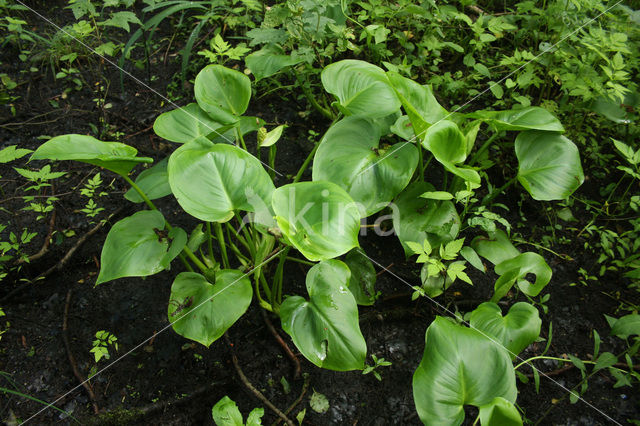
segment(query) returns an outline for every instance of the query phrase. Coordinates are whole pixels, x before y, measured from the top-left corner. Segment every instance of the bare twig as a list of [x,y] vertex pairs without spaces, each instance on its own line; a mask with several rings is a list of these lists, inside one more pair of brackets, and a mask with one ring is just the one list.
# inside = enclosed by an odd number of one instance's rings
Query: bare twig
[[279,334],[273,325],[264,309],[261,309],[262,316],[269,330],[283,349],[292,362],[294,366],[294,379],[300,379],[301,369],[300,361]]
[[70,303],[72,294],[72,290],[70,288],[67,293],[62,326],[62,335],[71,367],[75,376],[85,389],[92,403],[94,414],[99,414],[99,409],[96,397],[91,386],[88,381],[83,378],[78,369],[77,364],[73,355],[68,335],[68,319]]
[[281,419],[290,426],[294,426],[294,423],[281,411],[266,398],[259,390],[254,387],[244,374],[239,364],[239,362],[236,356],[231,342],[228,336],[225,333],[224,337],[230,351],[233,364],[240,379],[247,389],[253,393],[256,397],[277,415]]
[[[308,389],[310,383],[310,379],[308,374],[305,373],[304,378],[304,382],[302,390],[300,394],[296,400],[289,406],[285,412],[286,416],[287,415],[293,411],[297,405],[301,402],[305,395]],[[279,424],[281,421],[281,419],[279,419],[273,424],[275,425]]]

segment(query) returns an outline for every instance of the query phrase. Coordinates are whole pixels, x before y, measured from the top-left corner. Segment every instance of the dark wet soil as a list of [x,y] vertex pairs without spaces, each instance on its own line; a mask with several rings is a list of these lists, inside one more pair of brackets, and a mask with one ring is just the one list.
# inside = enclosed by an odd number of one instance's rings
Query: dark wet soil
[[[233,350],[248,380],[283,411],[306,392],[291,411],[291,419],[305,408],[304,425],[348,424],[353,425],[419,424],[411,389],[412,375],[422,356],[425,330],[436,315],[448,314],[445,310],[467,312],[489,297],[494,277],[473,274],[474,287],[458,283],[436,302],[424,299],[412,302],[410,286],[419,282],[417,267],[406,261],[395,237],[362,236],[361,242],[368,255],[391,271],[379,274],[377,288],[382,294],[375,306],[361,309],[361,327],[370,353],[394,363],[380,370],[382,380],[356,372],[341,373],[318,369],[299,356],[305,378],[295,378],[292,364],[268,329],[256,304],[227,332],[231,346],[221,339],[207,348],[184,339],[168,328],[167,307],[172,281],[182,265],[146,279],[128,278],[95,287],[101,248],[109,226],[137,209],[121,197],[126,185],[107,171],[74,163],[56,164],[53,169],[68,172],[50,188],[45,188],[43,195],[56,194],[53,242],[44,256],[11,272],[0,284],[0,305],[5,313],[0,351],[0,386],[51,402],[83,424],[211,424],[211,407],[226,394],[236,402],[245,416],[252,409],[263,405],[241,383],[230,359]],[[86,82],[80,90],[64,91],[73,84],[53,80],[47,64],[41,64],[39,73],[24,72],[26,65],[17,59],[18,50],[8,47],[1,52],[0,69],[19,82],[14,116],[8,106],[0,106],[0,144],[34,149],[42,142],[38,137],[73,133],[92,134],[91,123],[101,129],[122,132],[121,140],[136,147],[142,153],[160,160],[170,152],[170,145],[154,136],[151,126],[158,113],[170,108],[161,97],[130,79],[125,79],[125,92],[118,91],[118,71],[92,56],[82,57],[78,65]],[[622,352],[625,343],[610,336],[604,314],[621,317],[621,300],[637,306],[640,300],[620,276],[612,272],[586,286],[577,285],[580,266],[595,274],[597,254],[584,250],[585,238],[566,228],[561,230],[551,250],[571,256],[572,261],[563,260],[545,251],[540,251],[555,272],[549,287],[548,314],[543,315],[543,338],[548,338],[549,325],[553,324],[553,336],[548,355],[573,354],[585,360],[593,353],[593,329],[602,337],[601,351]],[[525,419],[533,423],[565,425],[601,425],[640,418],[638,387],[613,388],[615,380],[604,371],[591,378],[582,403],[570,404],[567,391],[580,382],[580,371],[573,369],[541,380],[539,392],[533,383],[519,384],[518,405]],[[252,101],[250,114],[259,115],[272,125],[289,123],[284,139],[279,142],[277,168],[283,175],[275,184],[288,183],[310,150],[309,129],[321,135],[329,123],[310,110],[304,99],[281,98],[278,93]],[[24,250],[28,255],[39,251],[50,228],[50,216],[37,221],[34,213],[22,211],[25,183],[8,163],[0,167],[2,191],[0,222],[9,226],[1,235],[26,228],[39,234]],[[96,331],[106,329],[118,337],[119,349],[96,366],[99,372],[90,382],[101,413],[96,417],[87,393],[75,377],[63,337],[64,308],[68,310],[66,331],[79,373],[85,378],[95,365],[90,349]],[[8,423],[30,419],[33,424],[74,423],[67,415],[18,396],[0,393],[0,418]],[[526,202],[519,212],[516,190],[500,201],[513,207],[508,217],[524,240],[538,241],[548,223],[540,203]],[[79,212],[87,201],[78,193],[84,183],[100,171],[107,194],[97,200],[105,210],[93,219]],[[165,63],[156,59],[153,80],[148,82],[143,71],[128,68],[158,93],[166,93],[171,76],[179,68],[177,56]],[[285,292],[294,293],[303,289],[306,266],[287,264]],[[157,203],[169,221],[190,230],[194,225],[170,199]],[[103,218],[109,223],[85,240],[61,268],[32,283],[28,282],[53,267]],[[308,403],[314,391],[325,395],[330,403],[327,413],[315,413]],[[98,85],[108,86],[105,99],[113,107],[103,110],[95,101]],[[522,356],[541,354],[547,342],[536,342]],[[190,101],[189,84],[174,91],[184,96],[176,102],[181,105]],[[33,16],[25,15],[35,30],[52,32]],[[537,363],[542,372],[557,370],[555,363]],[[265,425],[278,419],[265,408]],[[295,348],[273,317],[273,323],[291,347]],[[70,19],[68,13],[57,11],[57,19]],[[21,159],[14,165],[26,167]],[[42,167],[34,161],[29,167]]]

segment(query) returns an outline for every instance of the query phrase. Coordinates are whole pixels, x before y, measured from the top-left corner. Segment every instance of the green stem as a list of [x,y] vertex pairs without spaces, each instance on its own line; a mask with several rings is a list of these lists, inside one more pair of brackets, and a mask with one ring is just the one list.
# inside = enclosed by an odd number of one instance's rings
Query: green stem
[[303,174],[311,162],[320,143],[316,143],[314,147],[310,153],[308,155],[304,162],[300,168],[293,181],[293,183],[295,183],[299,182],[302,177]]
[[242,148],[246,151],[247,151],[247,148],[242,134],[239,128],[237,127],[235,128],[237,137],[241,144]]
[[[230,266],[227,254],[226,246],[221,224],[218,222],[214,222],[213,226],[216,237],[219,243],[222,260],[224,268],[228,269]],[[208,221],[207,224],[210,226]]]
[[421,143],[418,141],[417,145],[419,157],[418,162],[418,168],[419,172],[418,181],[423,183],[424,179],[424,174],[425,166],[423,163],[423,155]]
[[316,264],[314,263],[306,260],[295,258],[296,257],[287,256],[286,259],[289,260],[299,263],[311,266],[313,266]]
[[506,183],[501,187],[493,191],[484,198],[481,205],[485,206],[491,203],[497,196],[501,194],[517,180],[517,176],[515,176]]
[[269,158],[268,160],[270,169],[268,172],[272,180],[275,180],[275,163],[276,153],[277,149],[275,144],[270,147],[269,148]]
[[286,261],[287,256],[292,246],[288,246],[281,252],[278,265],[274,274],[274,284],[272,290],[276,299],[272,298],[272,304],[277,307],[281,306],[282,298],[282,289],[283,275],[284,265]]
[[491,144],[500,134],[500,132],[496,132],[492,136],[488,138],[473,156],[468,163],[469,166],[473,166],[478,160],[483,153],[488,149]]
[[301,73],[297,73],[293,71],[296,76],[297,80],[303,91],[303,93],[312,106],[323,115],[327,118],[333,121],[335,118],[334,114],[329,110],[321,106],[317,101],[315,97],[311,91],[309,87],[307,87],[306,82],[301,81],[300,76]]
[[209,256],[213,261],[214,257],[215,259],[213,251],[212,237],[211,224],[210,222],[206,222],[206,226],[207,236],[206,234],[207,239]]

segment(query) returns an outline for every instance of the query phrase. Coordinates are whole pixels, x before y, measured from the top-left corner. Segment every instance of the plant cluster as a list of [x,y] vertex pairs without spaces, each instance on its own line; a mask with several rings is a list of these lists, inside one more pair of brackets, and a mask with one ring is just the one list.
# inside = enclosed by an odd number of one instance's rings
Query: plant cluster
[[[471,228],[468,219],[477,204],[490,205],[493,198],[518,181],[536,200],[565,199],[584,179],[576,146],[562,134],[564,128],[552,114],[539,107],[502,111],[448,112],[438,103],[430,87],[362,61],[346,60],[326,66],[321,75],[324,88],[337,99],[331,104],[339,118],[331,125],[291,183],[276,188],[265,165],[247,151],[246,135],[262,126],[258,118],[244,116],[251,98],[251,82],[245,74],[219,65],[206,66],[196,77],[194,88],[196,102],[158,116],[153,128],[158,136],[181,145],[166,159],[142,172],[134,182],[128,175],[136,165],[152,162],[131,147],[117,142],[103,142],[82,134],[57,136],[37,148],[31,160],[77,160],[102,167],[120,175],[133,187],[124,197],[149,207],[115,223],[105,241],[97,284],[128,276],[149,276],[167,268],[178,257],[187,269],[174,279],[167,315],[176,333],[208,346],[217,339],[246,311],[254,297],[261,307],[277,314],[299,351],[314,365],[335,370],[364,369],[367,348],[358,323],[358,305],[372,305],[376,296],[372,261],[358,245],[361,220],[390,208],[394,229],[408,256],[419,254],[418,263],[424,263],[419,294],[434,297],[446,290],[456,279],[472,283],[464,271],[467,262],[484,272],[481,256],[493,264],[498,275],[493,298],[470,314],[469,327],[438,317],[427,330],[425,355],[414,377],[414,397],[422,421],[438,418],[456,423],[463,418],[463,404],[478,405],[484,425],[498,412],[517,418],[515,376],[511,360],[539,335],[540,321],[536,308],[525,302],[514,305],[504,319],[496,303],[514,288],[528,297],[537,297],[551,279],[551,270],[540,254],[516,250],[505,232],[482,222],[489,234],[477,237],[466,247],[460,230]],[[519,172],[500,188],[493,188],[481,202],[477,196],[489,147],[504,132],[518,132],[514,144]],[[188,232],[167,222],[152,200],[172,194],[186,213],[204,222]],[[307,295],[289,295],[283,288],[283,271],[288,260],[311,264],[306,280]],[[481,126],[488,126],[495,134],[477,147],[475,139]],[[300,182],[304,170],[312,162],[312,181]],[[473,366],[478,350],[486,354],[480,366]],[[460,378],[455,372],[461,369],[480,376]],[[467,381],[484,384],[470,395]],[[446,388],[452,399],[433,398]],[[435,355],[442,351],[458,355],[444,359]],[[511,316],[519,318],[518,326],[511,330]],[[261,128],[261,142],[272,138]],[[305,260],[289,256],[296,249]],[[444,182],[438,188],[432,182],[438,177]],[[266,264],[277,260],[273,271]]]

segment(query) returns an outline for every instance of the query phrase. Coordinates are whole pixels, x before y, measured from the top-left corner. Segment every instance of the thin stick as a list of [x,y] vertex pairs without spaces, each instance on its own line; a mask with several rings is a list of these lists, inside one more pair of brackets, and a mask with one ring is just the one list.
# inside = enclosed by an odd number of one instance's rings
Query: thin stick
[[71,348],[68,336],[68,317],[72,290],[69,289],[66,296],[62,328],[62,335],[69,361],[75,376],[86,390],[93,406],[94,414],[99,414],[99,409],[96,397],[90,384],[83,378],[78,369],[77,364],[71,350]]
[[[300,394],[296,400],[289,406],[285,412],[287,415],[294,410],[296,406],[301,402],[305,395],[308,389],[310,383],[310,379],[308,374],[304,374],[304,382],[302,390]],[[277,425],[280,423],[281,419],[278,419],[273,425]]]
[[245,386],[249,390],[281,419],[285,422],[290,426],[295,426],[293,422],[283,413],[276,407],[257,389],[253,386],[244,374],[239,364],[239,362],[236,356],[231,342],[229,338],[225,332],[224,338],[227,344],[231,353],[232,361],[238,375],[240,379]]
[[267,327],[290,359],[294,365],[294,379],[299,379],[301,372],[301,367],[299,359],[297,357],[282,338],[273,325],[264,309],[261,310],[262,315]]

